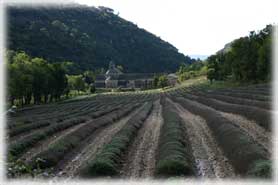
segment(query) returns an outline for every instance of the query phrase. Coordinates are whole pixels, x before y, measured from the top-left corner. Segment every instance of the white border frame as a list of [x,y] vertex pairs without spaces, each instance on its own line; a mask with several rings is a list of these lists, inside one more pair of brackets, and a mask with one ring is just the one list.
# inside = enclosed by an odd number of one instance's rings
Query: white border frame
[[[274,131],[273,133],[275,137],[273,140],[274,146],[274,150],[273,157],[274,161],[273,172],[273,178],[271,181],[253,180],[207,180],[205,181],[201,179],[199,180],[194,179],[182,180],[165,180],[161,181],[157,180],[142,180],[138,181],[126,180],[92,180],[88,181],[80,180],[57,180],[59,181],[51,180],[47,181],[41,180],[34,180],[30,179],[20,180],[7,180],[5,177],[5,141],[4,137],[5,123],[5,92],[6,88],[5,83],[5,64],[4,59],[5,37],[6,33],[5,26],[6,17],[5,19],[6,4],[4,0],[0,0],[0,66],[0,84],[1,88],[0,95],[0,118],[1,122],[0,127],[0,169],[0,176],[2,184],[44,184],[46,183],[49,184],[57,183],[62,184],[92,184],[92,182],[95,184],[116,184],[120,185],[125,184],[167,184],[199,184],[211,184],[215,185],[220,184],[235,184],[233,183],[242,184],[273,184],[273,182],[277,182],[278,173],[276,169],[278,163],[277,158],[278,155],[277,150],[277,137],[276,133],[278,125],[276,127],[277,114],[278,98],[276,95],[278,88],[278,73],[274,73],[278,71],[278,30],[276,25],[273,34],[274,37],[272,57],[273,67],[273,82],[272,80],[273,88],[273,110],[274,114],[273,119]],[[59,3],[65,4],[73,1],[59,0],[48,0],[50,1],[34,0],[31,4],[29,0],[25,0],[19,1],[13,0],[11,1],[17,5],[26,6],[46,5],[51,6],[55,6]]]

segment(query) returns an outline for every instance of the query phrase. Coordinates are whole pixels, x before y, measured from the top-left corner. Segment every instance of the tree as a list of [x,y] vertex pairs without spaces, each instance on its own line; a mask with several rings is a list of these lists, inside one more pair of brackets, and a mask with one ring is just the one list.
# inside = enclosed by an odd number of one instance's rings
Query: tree
[[167,86],[168,85],[168,81],[166,75],[161,75],[158,80],[158,85],[157,83],[158,87],[162,88]]
[[88,84],[89,85],[93,83],[94,83],[95,79],[95,73],[92,71],[88,71],[88,70],[83,73],[84,78],[84,82]]
[[62,64],[58,63],[55,63],[51,65],[51,75],[53,76],[53,80],[51,84],[52,89],[51,96],[51,101],[54,97],[56,99],[54,100],[59,100],[62,94],[64,94],[65,91],[67,87],[68,83],[66,76],[66,70],[63,68]]
[[271,56],[272,26],[268,25],[264,29],[258,32],[252,31],[249,35],[235,40],[230,44],[228,49],[224,48],[222,51],[218,52],[214,55],[212,55],[207,59],[208,63],[208,69],[215,69],[209,72],[210,78],[217,80],[225,80],[229,75],[233,80],[243,82],[251,82],[266,81],[270,80],[271,73],[271,61],[270,54]]
[[184,63],[182,63],[179,68],[178,73],[177,71],[178,75],[180,75],[187,71],[186,66]]
[[158,87],[159,76],[157,75],[154,76],[153,84],[154,88]]
[[9,36],[8,41],[9,45],[9,49],[16,50],[19,48],[36,57],[44,56],[44,59],[54,62],[59,62],[70,61],[75,64],[68,69],[67,74],[74,75],[81,74],[86,70],[107,68],[109,61],[112,60],[117,64],[123,66],[125,72],[132,73],[155,73],[172,72],[176,71],[181,63],[191,63],[195,61],[179,52],[176,48],[167,42],[152,34],[143,29],[138,28],[136,25],[117,16],[109,11],[91,10],[95,8],[82,7],[68,8],[63,9],[51,7],[51,8],[32,7],[26,8],[18,8],[13,6],[9,8],[7,12],[9,19]]
[[[61,63],[59,64],[54,63],[52,64],[41,58],[33,58],[28,55],[24,52],[12,52],[7,52],[8,54],[6,59],[8,68],[8,98],[13,106],[15,100],[19,100],[19,101],[22,106],[31,103],[32,98],[34,99],[34,103],[37,104],[42,103],[43,98],[45,103],[54,99],[59,100],[61,96],[65,93],[64,91],[67,86],[66,72],[64,68]],[[48,99],[50,95],[50,100]]]
[[217,55],[213,55],[209,57],[208,56],[207,62],[208,60],[208,70],[207,77],[210,81],[211,84],[213,80],[217,80],[219,79],[220,69],[218,57]]
[[30,57],[24,52],[19,52],[9,59],[12,61],[8,61],[8,91],[9,97],[11,104],[13,104],[15,99],[19,100],[21,105],[23,106],[27,97],[29,97],[32,92],[32,85],[33,77],[32,75]]
[[81,91],[85,90],[85,82],[83,80],[82,75],[77,75],[75,79],[75,87],[78,92]]
[[33,58],[32,60],[31,58],[32,70],[32,75],[34,76],[32,85],[33,89],[34,103],[37,104],[41,103],[41,99],[42,95],[45,95],[45,102],[47,102],[47,98],[49,91],[49,79],[47,78],[51,78],[49,76],[49,71],[47,63],[44,59],[40,58]]
[[82,75],[68,75],[67,77],[69,86],[71,90],[77,90],[79,94],[79,91],[81,91],[85,90],[85,81],[84,83]]
[[207,65],[205,65],[200,69],[199,74],[200,75],[206,75],[208,71]]
[[209,68],[207,74],[207,78],[210,82],[211,85],[214,78],[215,80],[215,69],[213,68]]
[[96,91],[95,85],[93,84],[91,84],[90,87],[90,93],[95,93]]
[[263,81],[268,80],[270,80],[271,76],[271,55],[271,38],[269,37],[267,37],[264,41],[260,48],[259,49],[258,54],[257,71],[257,75],[259,79]]

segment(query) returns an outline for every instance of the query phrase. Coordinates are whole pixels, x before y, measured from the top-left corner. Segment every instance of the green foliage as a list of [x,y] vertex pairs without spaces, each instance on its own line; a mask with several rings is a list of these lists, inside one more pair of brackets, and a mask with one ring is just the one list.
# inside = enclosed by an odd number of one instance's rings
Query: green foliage
[[33,79],[31,63],[30,58],[27,54],[23,52],[19,52],[19,53],[13,55],[13,57],[10,57],[11,61],[8,61],[8,90],[10,97],[9,96],[12,105],[15,99],[20,99],[21,103],[22,106],[23,104],[23,97],[29,97],[32,92],[32,85]]
[[169,176],[179,176],[190,173],[190,169],[184,164],[180,160],[168,160],[160,161],[157,166],[157,174],[161,174]]
[[157,85],[159,88],[163,88],[167,86],[168,84],[168,80],[166,75],[163,75],[159,76],[158,80]]
[[190,76],[188,72],[184,72],[178,75],[178,81],[181,82],[185,81],[186,80],[190,79]]
[[250,175],[252,177],[266,178],[270,178],[272,175],[272,162],[269,160],[257,160],[259,161],[255,161],[253,165],[251,165],[250,169],[249,167],[248,175]]
[[32,176],[36,175],[36,174],[32,169],[30,165],[26,164],[22,161],[21,160],[17,160],[11,159],[13,157],[10,157],[9,162],[7,168],[7,176],[10,177],[16,177],[20,175],[21,174],[25,174],[27,173],[31,175]]
[[208,69],[206,65],[205,65],[202,67],[201,68],[199,72],[199,75],[206,75],[208,71]]
[[157,75],[155,75],[154,78],[153,85],[154,87],[158,87],[159,76]]
[[[58,100],[64,92],[67,85],[65,74],[65,70],[62,66],[62,64],[55,64],[57,63],[50,64],[42,58],[32,58],[24,52],[13,52],[12,57],[11,55],[7,57],[8,79],[8,96],[11,103],[13,105],[16,99],[20,101],[21,105],[26,104],[30,104],[33,96],[34,100],[34,103],[37,104],[41,103],[44,97],[44,102],[48,102],[54,99]],[[11,53],[11,51],[8,52]]]
[[189,79],[199,76],[205,75],[207,71],[206,63],[202,61],[196,60],[198,61],[195,61],[190,65],[181,64],[178,71],[177,70],[178,80],[180,82],[182,82]]
[[263,81],[267,80],[268,82],[271,78],[271,72],[270,74],[271,68],[270,70],[271,66],[271,37],[267,37],[263,42],[262,46],[259,49],[258,54],[257,71],[257,75],[259,80]]
[[102,176],[112,176],[117,174],[118,173],[117,170],[113,164],[114,163],[110,160],[101,159],[97,159],[94,164],[94,168],[89,168],[88,170],[90,171],[86,172],[88,171],[83,170],[83,176],[88,176],[88,177],[92,175],[97,176],[95,175]]
[[222,65],[224,59],[224,55],[223,54],[219,54],[217,55],[213,55],[209,57],[208,57],[207,61],[208,61],[207,67],[208,69],[207,74],[207,78],[212,82],[214,80],[224,80],[226,78],[224,68],[220,65]]
[[265,82],[270,80],[271,76],[271,49],[272,35],[271,37],[272,29],[272,25],[267,25],[264,29],[256,33],[252,31],[249,36],[243,37],[240,38],[227,45],[224,49],[211,56],[207,59],[208,65],[208,72],[211,69],[214,69],[213,76],[211,72],[207,74],[208,79],[213,80],[225,80],[230,77],[235,81],[244,82]]
[[68,6],[50,7],[8,7],[7,12],[8,23],[7,27],[8,33],[8,48],[12,50],[18,51],[22,50],[35,57],[42,57],[46,59],[50,62],[59,62],[70,61],[74,63],[70,70],[70,74],[80,74],[84,71],[88,70],[106,68],[112,59],[117,65],[124,66],[125,72],[147,73],[166,72],[172,72],[176,71],[181,63],[192,63],[193,60],[179,52],[175,47],[143,29],[139,28],[131,22],[127,21],[105,8],[98,8],[81,5],[66,5]]
[[155,75],[154,78],[153,84],[153,88],[163,88],[167,86],[168,86],[168,80],[166,75]]
[[53,77],[54,81],[53,86],[51,86],[52,93],[55,99],[60,99],[60,97],[64,92],[68,84],[67,83],[66,72],[61,63],[55,63],[51,65],[51,73],[54,78]]
[[67,78],[70,91],[71,90],[77,90],[78,92],[80,91],[84,91],[85,89],[85,83],[83,79],[83,76],[81,75],[67,75]]
[[96,91],[96,89],[94,85],[92,83],[90,86],[90,93],[95,93]]
[[212,84],[213,79],[217,78],[214,76],[216,76],[215,71],[215,69],[213,68],[209,68],[207,74],[208,81],[209,79]]
[[96,75],[93,71],[85,71],[83,74],[84,79],[85,80],[83,81],[89,85],[93,83],[94,83]]

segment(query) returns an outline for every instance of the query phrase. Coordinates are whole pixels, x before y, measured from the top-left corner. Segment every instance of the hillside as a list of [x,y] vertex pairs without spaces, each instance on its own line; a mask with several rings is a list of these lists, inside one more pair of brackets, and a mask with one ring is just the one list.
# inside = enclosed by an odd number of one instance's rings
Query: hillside
[[266,27],[260,30],[256,31],[251,31],[248,36],[241,37],[232,41],[232,42],[226,44],[223,49],[219,50],[216,54],[209,56],[207,60],[208,62],[208,79],[215,80],[224,80],[231,79],[235,81],[241,82],[258,83],[269,83],[272,78],[272,74],[271,69],[272,69],[271,54],[271,48],[273,40],[272,34],[273,26],[271,25],[266,25]]
[[110,60],[112,60],[118,65],[123,66],[125,72],[172,72],[176,71],[181,63],[192,63],[194,60],[178,52],[176,48],[153,34],[143,29],[139,28],[133,23],[123,19],[114,13],[112,9],[101,7],[98,8],[78,5],[73,5],[49,7],[22,7],[10,6],[7,12],[8,24],[7,28],[8,32],[8,49],[18,51],[22,50],[34,57],[41,57],[51,62],[57,62],[70,61],[75,64],[71,72],[76,73],[86,70],[93,70],[102,68],[106,69]]

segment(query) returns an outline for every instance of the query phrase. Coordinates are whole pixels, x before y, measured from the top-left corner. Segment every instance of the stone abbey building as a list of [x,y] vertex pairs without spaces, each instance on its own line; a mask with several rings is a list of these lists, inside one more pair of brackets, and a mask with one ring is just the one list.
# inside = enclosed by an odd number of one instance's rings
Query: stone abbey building
[[116,68],[114,63],[110,62],[108,71],[104,74],[97,75],[95,81],[95,87],[98,88],[138,88],[143,89],[152,88],[155,74],[151,73],[126,73],[126,74],[122,72],[118,69]]

